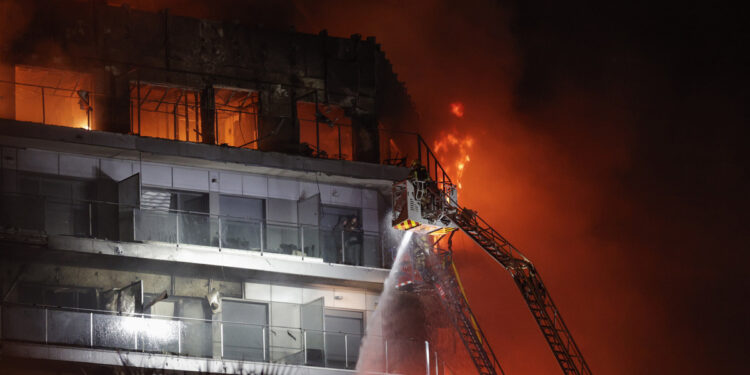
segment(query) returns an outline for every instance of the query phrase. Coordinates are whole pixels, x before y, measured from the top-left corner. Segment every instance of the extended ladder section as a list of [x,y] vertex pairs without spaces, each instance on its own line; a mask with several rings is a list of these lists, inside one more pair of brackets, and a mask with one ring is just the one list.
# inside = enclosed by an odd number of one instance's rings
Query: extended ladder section
[[487,340],[476,321],[473,313],[470,308],[464,292],[457,271],[451,262],[450,267],[445,270],[446,276],[437,278],[436,285],[444,306],[450,314],[451,320],[480,375],[495,375],[504,373]]
[[510,273],[540,328],[557,361],[565,374],[590,375],[591,371],[561,317],[539,275],[531,262],[512,245],[474,212],[460,207],[455,202],[450,201],[451,209],[445,211],[452,221]]

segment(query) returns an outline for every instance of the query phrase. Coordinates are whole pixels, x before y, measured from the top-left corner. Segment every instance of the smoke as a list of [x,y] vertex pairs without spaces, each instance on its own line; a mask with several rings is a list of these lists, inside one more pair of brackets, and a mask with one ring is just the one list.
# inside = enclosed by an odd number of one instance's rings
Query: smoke
[[[626,7],[601,2],[587,6],[525,2],[502,4],[489,0],[447,1],[277,2],[264,13],[256,2],[171,1],[157,2],[132,1],[133,6],[167,8],[175,14],[222,18],[231,13],[241,20],[315,33],[325,28],[333,36],[375,35],[421,112],[421,131],[429,141],[439,140],[441,130],[474,139],[470,163],[463,172],[462,204],[475,209],[534,261],[595,374],[743,372],[748,311],[741,301],[749,285],[742,267],[747,264],[747,198],[746,101],[736,94],[746,89],[747,61],[742,56],[749,35],[737,26],[740,12],[687,4],[676,7]],[[455,259],[475,314],[507,373],[556,373],[560,371],[508,274],[463,236],[454,239]],[[26,25],[28,11],[15,11],[20,2],[0,2],[0,47],[17,36]],[[450,104],[464,103],[463,117],[453,116]],[[399,324],[408,326],[408,315],[398,314]],[[384,323],[393,322],[397,315],[380,315]],[[461,374],[473,371],[468,367],[460,367]]]
[[[492,1],[411,1],[361,2],[346,7],[336,2],[298,3],[296,25],[302,31],[315,32],[326,27],[332,36],[375,35],[413,98],[421,115],[421,131],[428,140],[438,140],[442,130],[475,139],[470,162],[463,174],[462,203],[476,210],[534,261],[594,373],[698,373],[742,367],[742,332],[749,333],[747,326],[731,328],[748,307],[727,303],[748,284],[738,264],[746,264],[745,233],[738,223],[747,222],[743,189],[747,189],[746,149],[739,140],[748,138],[744,125],[746,112],[738,95],[747,76],[746,60],[737,54],[743,44],[737,16],[719,7],[710,10],[687,5],[678,8],[596,3],[589,6],[520,2],[501,5]],[[556,373],[560,371],[512,281],[502,269],[466,238],[455,238],[455,259],[476,316],[508,373]],[[462,117],[451,115],[451,102],[465,104]],[[705,257],[726,259],[707,267]]]

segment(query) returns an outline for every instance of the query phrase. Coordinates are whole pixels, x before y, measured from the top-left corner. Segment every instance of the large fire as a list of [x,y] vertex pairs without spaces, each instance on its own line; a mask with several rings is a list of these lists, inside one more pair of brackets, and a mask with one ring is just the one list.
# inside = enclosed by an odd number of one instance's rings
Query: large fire
[[461,119],[464,115],[464,107],[463,103],[459,102],[455,102],[450,104],[451,113],[457,117]]
[[462,135],[455,129],[449,132],[445,132],[441,133],[440,137],[435,141],[433,149],[438,158],[446,163],[443,166],[459,190],[462,189],[462,177],[471,159],[469,153],[473,147],[474,139],[469,135]]

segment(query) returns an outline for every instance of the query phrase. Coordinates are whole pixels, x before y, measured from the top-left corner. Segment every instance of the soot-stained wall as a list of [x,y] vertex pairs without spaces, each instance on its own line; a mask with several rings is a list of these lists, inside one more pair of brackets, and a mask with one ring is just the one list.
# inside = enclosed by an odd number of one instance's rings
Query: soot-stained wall
[[[90,2],[56,1],[34,9],[32,19],[27,28],[3,52],[6,63],[77,70],[92,74],[94,82],[95,129],[126,133],[131,131],[130,82],[141,81],[207,90],[216,87],[229,87],[259,91],[260,111],[258,121],[259,148],[266,151],[299,152],[299,123],[296,119],[296,101],[325,103],[341,107],[352,120],[352,137],[354,160],[379,162],[378,126],[393,129],[407,129],[416,125],[417,115],[409,97],[374,38],[363,39],[357,35],[347,38],[329,37],[324,30],[318,35],[265,29],[232,21],[216,21],[175,16],[166,11],[151,13]],[[214,143],[216,137],[209,117],[204,120],[203,142]]]

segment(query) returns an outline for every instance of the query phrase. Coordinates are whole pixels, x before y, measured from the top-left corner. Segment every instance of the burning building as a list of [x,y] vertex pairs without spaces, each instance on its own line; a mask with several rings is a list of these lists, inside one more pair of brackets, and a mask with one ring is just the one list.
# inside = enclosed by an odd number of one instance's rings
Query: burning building
[[[3,45],[0,67],[0,144],[2,148],[2,194],[0,216],[0,277],[2,296],[1,367],[10,372],[24,372],[31,367],[80,370],[127,366],[150,370],[235,373],[273,373],[273,368],[313,375],[354,370],[364,335],[379,336],[379,327],[367,322],[377,304],[397,245],[387,235],[392,183],[406,177],[411,159],[422,159],[429,149],[418,135],[398,132],[418,120],[410,99],[374,38],[340,38],[266,29],[240,23],[181,17],[166,11],[152,13],[98,2],[60,1],[35,10],[20,35]],[[381,362],[387,365],[387,344]]]

